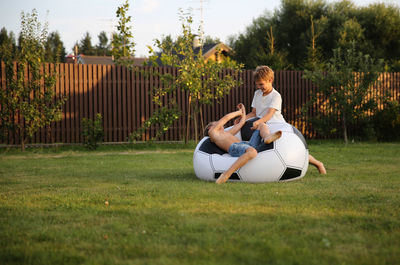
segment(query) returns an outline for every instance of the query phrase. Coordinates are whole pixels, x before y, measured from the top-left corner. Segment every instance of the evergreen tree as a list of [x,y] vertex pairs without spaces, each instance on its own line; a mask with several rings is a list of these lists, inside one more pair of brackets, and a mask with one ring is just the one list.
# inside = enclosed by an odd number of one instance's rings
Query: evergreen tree
[[6,29],[6,28],[3,27],[0,32],[0,61],[5,61],[15,57],[15,53],[17,48],[14,33],[11,31],[9,34]]
[[47,38],[45,45],[45,61],[47,62],[54,63],[58,63],[63,62],[65,61],[66,51],[65,53],[65,48],[58,32],[51,32]]
[[95,55],[95,50],[92,44],[91,37],[89,32],[86,32],[84,36],[78,45],[78,50],[79,54],[88,55]]
[[98,44],[96,47],[96,54],[100,56],[110,56],[111,54],[110,46],[109,41],[107,35],[105,31],[102,31],[98,36]]

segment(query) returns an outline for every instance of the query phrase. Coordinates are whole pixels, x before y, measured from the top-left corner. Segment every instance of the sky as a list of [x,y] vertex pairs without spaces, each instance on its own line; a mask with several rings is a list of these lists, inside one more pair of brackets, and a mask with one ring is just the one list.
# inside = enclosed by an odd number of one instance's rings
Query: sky
[[[148,45],[154,46],[154,39],[160,39],[164,36],[169,35],[176,36],[180,34],[181,26],[179,19],[179,9],[187,10],[192,7],[193,20],[193,32],[197,32],[201,20],[203,20],[204,33],[214,38],[219,38],[222,42],[227,42],[229,37],[244,33],[247,26],[251,25],[252,21],[266,12],[273,14],[274,10],[279,9],[281,0],[129,0],[130,7],[128,15],[132,16],[132,29],[137,57],[143,57],[148,56]],[[40,23],[48,22],[49,32],[58,31],[64,44],[67,53],[71,53],[75,43],[80,41],[86,32],[90,33],[93,45],[98,44],[98,34],[102,31],[106,31],[109,37],[113,31],[117,31],[116,27],[117,23],[116,12],[117,8],[123,4],[126,0],[4,0],[0,0],[0,28],[4,27],[18,36],[20,30],[21,12],[31,13],[33,8],[37,10]],[[400,6],[400,0],[351,0],[358,6],[367,6],[372,3],[382,2]],[[326,0],[331,3],[338,0]]]

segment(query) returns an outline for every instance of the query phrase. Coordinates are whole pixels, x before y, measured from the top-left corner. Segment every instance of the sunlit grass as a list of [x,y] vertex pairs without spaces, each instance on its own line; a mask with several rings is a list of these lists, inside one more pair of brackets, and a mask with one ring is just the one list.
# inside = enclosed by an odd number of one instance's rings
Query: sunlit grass
[[400,143],[361,143],[346,145],[333,142],[310,142],[310,152],[325,163],[329,175],[321,177],[312,166],[303,179],[295,182],[258,184],[230,183],[222,185],[201,181],[195,177],[192,164],[193,143],[188,145],[101,146],[99,151],[89,152],[77,147],[53,149],[32,149],[25,153],[14,150],[3,151],[0,158],[0,264],[371,264],[396,264],[400,258]]

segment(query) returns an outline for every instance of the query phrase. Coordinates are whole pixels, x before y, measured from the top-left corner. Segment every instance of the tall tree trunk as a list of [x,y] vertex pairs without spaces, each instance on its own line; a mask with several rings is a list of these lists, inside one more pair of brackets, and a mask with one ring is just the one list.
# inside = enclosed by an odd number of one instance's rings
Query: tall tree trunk
[[201,127],[201,131],[203,134],[204,130],[204,120],[202,110],[202,106],[200,106],[199,109],[200,115]]
[[187,144],[189,139],[190,125],[190,116],[191,104],[192,106],[191,101],[191,96],[189,93],[188,104],[188,109],[187,118],[186,131],[185,144]]
[[348,142],[348,140],[347,129],[346,118],[345,114],[342,114],[342,121],[343,133],[345,144],[349,143]]
[[25,137],[24,129],[20,129],[20,135],[21,151],[24,152],[25,150],[25,140],[26,142]]
[[198,114],[197,107],[195,106],[193,106],[194,110],[193,111],[193,116],[194,126],[195,138],[196,143],[198,139],[198,129],[197,118]]

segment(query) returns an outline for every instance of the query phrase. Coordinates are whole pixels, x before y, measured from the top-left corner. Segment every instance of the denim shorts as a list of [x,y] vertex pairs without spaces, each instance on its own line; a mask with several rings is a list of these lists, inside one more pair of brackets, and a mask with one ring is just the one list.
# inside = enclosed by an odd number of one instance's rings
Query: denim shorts
[[244,141],[237,143],[232,144],[229,148],[228,153],[233,157],[239,157],[244,154],[249,147],[252,147],[259,151],[261,146],[262,146],[263,142],[261,138],[259,130],[255,130],[252,135],[250,141]]
[[238,143],[233,143],[229,148],[228,153],[233,157],[239,157],[245,153],[248,148],[253,147],[247,142],[243,141]]

